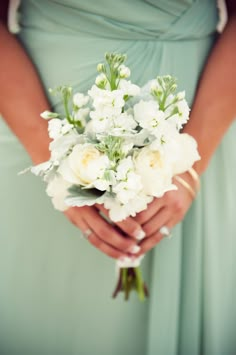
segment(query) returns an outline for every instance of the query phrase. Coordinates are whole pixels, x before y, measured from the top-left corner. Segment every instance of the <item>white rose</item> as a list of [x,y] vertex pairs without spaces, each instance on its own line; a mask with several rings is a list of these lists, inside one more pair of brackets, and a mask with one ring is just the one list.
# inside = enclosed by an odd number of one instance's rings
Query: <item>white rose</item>
[[65,204],[65,199],[68,195],[68,188],[72,185],[66,181],[59,175],[53,178],[48,184],[46,190],[46,191],[49,197],[50,196],[55,209],[62,211],[68,209],[68,205]]
[[134,156],[135,172],[141,176],[143,186],[143,190],[146,194],[151,196],[160,197],[167,191],[175,189],[175,187],[172,183],[172,167],[170,163],[163,154],[163,152],[157,150],[153,150],[148,146],[139,150],[139,152]]
[[196,161],[200,159],[200,157],[197,148],[197,143],[195,139],[191,136],[185,133],[181,133],[183,134],[177,134],[174,138],[172,143],[170,143],[169,149],[168,153],[173,162],[172,164],[173,174],[174,175],[180,174],[188,170]]
[[96,149],[93,145],[88,143],[89,144],[79,144],[74,147],[71,154],[63,161],[58,170],[65,180],[73,184],[77,184],[88,187],[96,186],[96,181],[102,178],[106,169],[108,168],[110,163],[108,157]]

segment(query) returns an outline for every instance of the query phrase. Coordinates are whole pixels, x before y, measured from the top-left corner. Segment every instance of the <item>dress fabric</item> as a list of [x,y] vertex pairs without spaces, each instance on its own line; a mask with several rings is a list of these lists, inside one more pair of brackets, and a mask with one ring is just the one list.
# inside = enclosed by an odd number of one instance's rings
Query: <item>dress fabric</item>
[[[32,164],[23,148],[2,120],[0,124],[0,332],[0,355],[25,355],[191,355],[204,354],[211,355],[236,354],[236,309],[235,305],[236,287],[236,237],[235,203],[236,189],[236,154],[235,145],[236,127],[235,122],[224,138],[202,179],[202,188],[184,221],[173,230],[173,238],[162,242],[143,259],[142,268],[151,296],[145,303],[140,303],[134,293],[128,303],[120,297],[114,301],[111,296],[115,281],[115,263],[97,250],[81,237],[81,233],[59,212],[54,210],[45,192],[45,185],[30,173],[19,177],[18,172]],[[170,74],[178,77],[179,89],[186,90],[188,102],[192,103],[199,77],[216,38],[215,30],[218,19],[216,4],[214,0],[99,0],[84,1],[80,0],[23,0],[20,7],[20,23],[21,31],[18,36],[37,68],[46,89],[62,84],[71,84],[76,90],[85,91],[94,83],[97,63],[101,62],[106,51],[128,53],[127,65],[131,67],[133,82],[141,85],[160,74]],[[63,110],[55,97],[49,97],[54,110]],[[15,108],[20,124],[22,114]]]

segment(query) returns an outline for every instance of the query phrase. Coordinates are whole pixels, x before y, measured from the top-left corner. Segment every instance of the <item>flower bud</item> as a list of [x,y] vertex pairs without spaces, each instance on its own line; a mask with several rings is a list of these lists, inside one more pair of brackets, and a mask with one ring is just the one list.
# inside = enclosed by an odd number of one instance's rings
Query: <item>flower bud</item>
[[177,93],[176,97],[177,95],[177,100],[179,101],[184,99],[185,97],[185,91],[182,91],[178,93]]
[[59,116],[59,114],[52,112],[51,112],[47,110],[43,112],[39,115],[43,118],[46,119],[58,118]]
[[104,64],[103,63],[99,63],[97,66],[97,71],[100,73],[104,72]]
[[126,66],[122,64],[121,66],[120,64],[119,70],[119,74],[120,78],[128,78],[130,75],[130,69]]
[[104,88],[107,82],[107,78],[106,78],[105,74],[101,73],[101,74],[97,76],[95,82],[98,87],[103,88]]

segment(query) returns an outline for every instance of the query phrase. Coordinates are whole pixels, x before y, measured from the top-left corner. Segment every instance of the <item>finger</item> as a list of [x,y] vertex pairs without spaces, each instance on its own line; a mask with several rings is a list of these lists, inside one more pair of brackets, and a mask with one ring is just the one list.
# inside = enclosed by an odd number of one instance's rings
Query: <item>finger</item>
[[164,225],[166,225],[167,221],[169,221],[171,212],[167,207],[163,207],[165,208],[160,209],[157,214],[156,214],[142,226],[146,234],[146,237],[148,237],[152,235],[156,232]]
[[[144,230],[143,229],[140,224],[135,219],[131,217],[127,217],[126,219],[120,222],[116,222],[115,225],[117,225],[123,232],[129,236],[138,240],[142,240],[145,236]],[[102,205],[96,205],[96,206],[105,216],[109,218],[109,211]]]
[[104,243],[96,234],[93,229],[89,225],[83,218],[84,213],[84,207],[78,208],[80,207],[73,207],[64,212],[64,213],[70,220],[74,225],[80,229],[84,236],[91,244],[110,257],[117,259],[121,257],[127,257],[128,253],[123,253],[115,248],[112,247]]
[[127,257],[127,254],[120,251],[104,242],[98,237],[97,237],[95,233],[91,233],[87,238],[92,245],[101,251],[108,256],[112,258],[117,259],[123,257]]
[[162,198],[156,198],[148,205],[147,209],[139,213],[138,213],[136,217],[134,217],[135,220],[142,225],[144,224],[151,218],[156,214],[157,214],[159,210],[163,207],[164,203],[164,202]]
[[96,234],[102,241],[111,246],[122,252],[136,253],[139,251],[139,247],[137,245],[136,241],[133,239],[124,235],[116,229],[101,217],[96,208],[87,208],[83,216],[86,222],[89,226]]
[[[154,247],[163,239],[168,235],[164,235],[158,231],[151,235],[150,237],[146,238],[139,244],[141,248],[140,252],[136,255],[139,256],[146,253],[146,252],[150,250]],[[170,220],[164,224],[169,230],[175,225],[172,220],[170,222]]]

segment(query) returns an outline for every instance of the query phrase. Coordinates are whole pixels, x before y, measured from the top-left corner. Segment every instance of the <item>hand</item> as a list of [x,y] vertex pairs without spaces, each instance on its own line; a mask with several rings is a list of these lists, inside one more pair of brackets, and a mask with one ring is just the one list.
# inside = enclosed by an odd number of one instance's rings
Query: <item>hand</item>
[[[155,198],[149,205],[147,209],[138,214],[135,218],[136,221],[141,224],[142,227],[146,234],[146,237],[138,245],[142,248],[137,256],[145,253],[152,248],[165,237],[160,232],[161,227],[165,226],[169,229],[173,228],[176,224],[183,220],[185,215],[192,203],[192,197],[187,189],[181,185],[181,184],[174,180],[174,182],[178,189],[171,191],[165,193],[163,197],[159,198]],[[193,182],[190,177],[188,173],[181,174],[181,176],[186,182],[193,186]]]
[[74,207],[70,208],[64,212],[67,218],[85,234],[87,230],[92,232],[87,238],[91,244],[107,255],[116,259],[133,255],[140,251],[140,248],[137,244],[137,239],[144,234],[139,223],[130,217],[124,221],[117,223],[117,226],[108,222],[100,215],[100,210],[104,215],[108,216],[108,211],[103,206],[97,205],[97,207],[91,207],[87,206],[81,207]]

